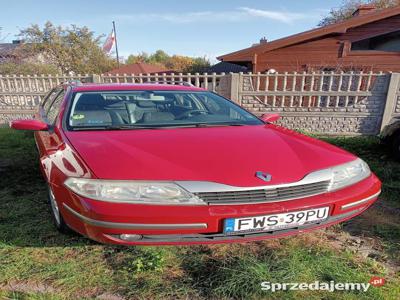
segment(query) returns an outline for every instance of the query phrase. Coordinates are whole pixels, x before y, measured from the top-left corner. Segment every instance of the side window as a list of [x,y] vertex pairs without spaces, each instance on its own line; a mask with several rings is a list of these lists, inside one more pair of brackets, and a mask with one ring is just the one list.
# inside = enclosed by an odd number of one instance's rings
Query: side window
[[208,110],[214,113],[216,113],[221,112],[221,108],[219,104],[215,101],[209,97],[205,96],[200,98],[204,99],[203,100],[204,105],[206,106]]
[[186,109],[193,109],[194,107],[193,99],[189,96],[185,94],[181,95],[182,94],[177,94],[176,96],[176,100],[175,105]]
[[51,105],[47,113],[47,117],[49,124],[54,124],[55,121],[59,112],[62,101],[64,97],[65,93],[63,90],[62,92],[58,94],[56,98]]
[[51,90],[45,94],[43,98],[42,98],[40,102],[40,106],[43,106],[44,104],[50,96],[54,91],[54,89]]
[[202,101],[202,102],[206,107],[208,110],[214,114],[223,114],[227,115],[229,114],[228,109],[230,108],[226,107],[223,107],[226,109],[221,109],[221,107],[219,103],[213,98],[207,94],[201,94],[203,95],[199,95],[199,97]]
[[46,96],[43,101],[41,105],[42,106],[43,106],[44,111],[47,112],[51,104],[54,100],[57,95],[61,90],[62,89],[57,88],[52,90],[46,95]]
[[369,38],[353,42],[352,42],[351,46],[351,50],[364,51],[372,50],[373,51],[399,52],[400,52],[400,31],[397,31],[389,33]]
[[239,113],[236,107],[232,105],[224,105],[219,98],[214,96],[214,94],[202,94],[198,96],[200,97],[198,98],[202,99],[202,102],[205,106],[212,114],[229,116],[229,117],[233,119],[243,120],[247,119],[240,113]]

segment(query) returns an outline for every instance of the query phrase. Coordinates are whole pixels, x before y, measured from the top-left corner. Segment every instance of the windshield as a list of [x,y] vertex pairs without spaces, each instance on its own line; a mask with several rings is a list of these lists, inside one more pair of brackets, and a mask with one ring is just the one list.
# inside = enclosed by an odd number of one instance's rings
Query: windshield
[[79,92],[75,94],[67,121],[69,128],[75,130],[148,128],[206,126],[261,125],[262,121],[233,103],[213,93],[207,92],[183,91],[115,91]]

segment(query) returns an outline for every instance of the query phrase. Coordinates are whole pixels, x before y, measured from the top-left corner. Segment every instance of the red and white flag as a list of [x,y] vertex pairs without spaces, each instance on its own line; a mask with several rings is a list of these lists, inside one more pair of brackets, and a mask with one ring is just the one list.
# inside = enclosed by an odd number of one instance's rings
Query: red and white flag
[[102,48],[105,53],[110,53],[111,50],[114,45],[115,41],[115,34],[113,29],[112,31],[108,36]]

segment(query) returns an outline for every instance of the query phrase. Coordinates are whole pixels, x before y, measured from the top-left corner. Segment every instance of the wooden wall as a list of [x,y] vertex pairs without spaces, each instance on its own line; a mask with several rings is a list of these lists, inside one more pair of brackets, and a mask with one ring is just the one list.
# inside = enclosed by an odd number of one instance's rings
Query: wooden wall
[[350,51],[351,42],[394,31],[400,30],[400,15],[348,30],[345,34],[338,34],[294,45],[263,53],[257,55],[257,61],[253,71],[256,72],[264,72],[270,69],[274,69],[279,72],[292,71],[317,71],[325,68],[328,70],[332,69],[349,71],[352,70],[375,71],[387,71],[400,72],[400,53],[392,52],[368,51]]

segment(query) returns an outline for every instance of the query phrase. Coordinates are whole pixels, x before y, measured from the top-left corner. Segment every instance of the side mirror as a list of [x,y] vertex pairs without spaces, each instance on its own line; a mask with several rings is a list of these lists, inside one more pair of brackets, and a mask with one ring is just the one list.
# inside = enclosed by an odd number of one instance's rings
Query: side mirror
[[42,131],[47,131],[49,128],[47,123],[37,120],[29,119],[31,120],[17,120],[13,121],[10,123],[10,127],[17,130],[23,130]]
[[261,121],[262,119],[265,123],[266,122],[270,123],[275,122],[280,119],[280,115],[278,114],[272,113],[268,113],[270,114],[263,114],[261,117]]

